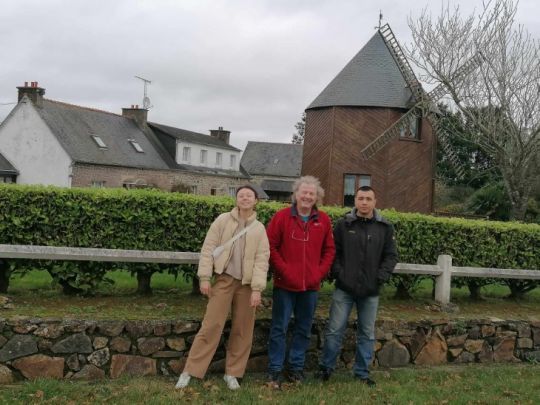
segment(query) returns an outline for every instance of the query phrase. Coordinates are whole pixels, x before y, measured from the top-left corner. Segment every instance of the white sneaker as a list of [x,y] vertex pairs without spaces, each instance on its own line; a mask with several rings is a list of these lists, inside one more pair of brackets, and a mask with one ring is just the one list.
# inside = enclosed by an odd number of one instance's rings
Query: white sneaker
[[177,382],[175,386],[175,389],[182,389],[186,387],[189,384],[191,377],[187,372],[182,372],[184,373],[181,373]]
[[228,388],[231,390],[236,390],[240,388],[240,384],[238,382],[237,378],[233,376],[228,375],[224,375],[224,377],[223,378],[226,383]]

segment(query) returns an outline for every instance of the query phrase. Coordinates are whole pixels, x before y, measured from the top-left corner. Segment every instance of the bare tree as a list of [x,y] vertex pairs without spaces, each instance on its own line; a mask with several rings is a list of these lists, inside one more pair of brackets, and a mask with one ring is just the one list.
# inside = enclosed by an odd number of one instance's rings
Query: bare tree
[[[511,219],[523,219],[535,177],[539,175],[540,149],[540,41],[531,37],[526,30],[515,22],[517,4],[510,0],[494,0],[483,4],[483,11],[464,17],[458,8],[444,7],[440,15],[434,17],[424,10],[419,18],[409,17],[408,22],[413,38],[412,45],[406,49],[409,60],[419,68],[421,80],[434,85],[443,84],[447,89],[449,95],[445,101],[451,108],[461,112],[470,126],[464,131],[454,128],[453,135],[460,136],[477,145],[485,154],[489,156],[500,171],[512,208]],[[467,61],[479,57],[481,61],[480,66],[470,74],[457,80],[452,80],[453,73]]]

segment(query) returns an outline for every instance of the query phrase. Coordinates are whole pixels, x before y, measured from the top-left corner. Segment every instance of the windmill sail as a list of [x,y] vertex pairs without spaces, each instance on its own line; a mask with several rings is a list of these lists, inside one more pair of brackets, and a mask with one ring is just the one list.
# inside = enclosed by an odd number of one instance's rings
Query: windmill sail
[[[379,30],[392,54],[404,78],[416,99],[417,103],[399,119],[395,122],[361,151],[362,158],[367,160],[402,132],[402,127],[411,120],[411,115],[418,116],[424,116],[428,115],[430,119],[436,116],[432,112],[435,103],[448,93],[445,84],[440,84],[428,94],[423,89],[420,83],[416,77],[402,49],[388,24],[387,24]],[[459,82],[468,74],[479,66],[483,59],[480,52],[466,62],[455,71],[450,80],[453,83]],[[453,163],[457,159],[451,159]],[[434,124],[433,128],[436,129]]]

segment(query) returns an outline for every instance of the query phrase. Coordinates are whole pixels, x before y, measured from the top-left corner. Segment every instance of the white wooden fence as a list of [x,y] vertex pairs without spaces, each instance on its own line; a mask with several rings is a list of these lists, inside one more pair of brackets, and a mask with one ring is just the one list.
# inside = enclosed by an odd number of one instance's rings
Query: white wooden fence
[[[189,252],[154,251],[88,248],[59,247],[24,245],[10,245],[0,244],[0,258],[24,259],[62,260],[121,262],[162,263],[185,264],[197,264],[199,259],[199,253]],[[427,275],[435,276],[435,300],[445,305],[450,302],[451,277],[477,277],[496,278],[540,280],[540,270],[507,269],[465,267],[452,267],[452,258],[448,255],[439,255],[436,265],[426,265],[420,264],[398,263],[393,273],[400,274]]]

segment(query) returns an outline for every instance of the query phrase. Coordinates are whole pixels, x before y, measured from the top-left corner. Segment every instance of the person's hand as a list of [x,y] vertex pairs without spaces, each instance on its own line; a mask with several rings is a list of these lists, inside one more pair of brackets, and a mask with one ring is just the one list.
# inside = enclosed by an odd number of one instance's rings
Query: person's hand
[[209,296],[211,289],[211,285],[209,281],[201,281],[200,284],[200,291],[202,295]]
[[261,303],[261,292],[259,291],[252,291],[250,299],[250,306],[252,307],[256,307],[260,305]]

